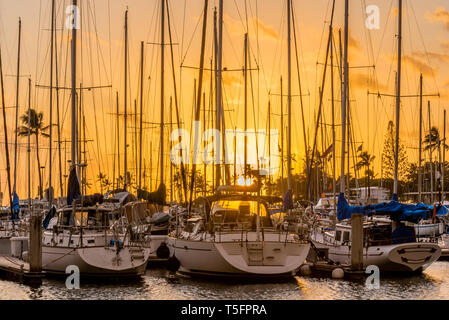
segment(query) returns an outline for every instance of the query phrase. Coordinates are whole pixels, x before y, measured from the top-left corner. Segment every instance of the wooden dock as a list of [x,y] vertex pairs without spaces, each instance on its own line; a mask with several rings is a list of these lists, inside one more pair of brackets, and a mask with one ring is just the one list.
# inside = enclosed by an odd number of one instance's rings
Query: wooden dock
[[29,263],[26,262],[17,258],[5,255],[0,255],[0,275],[8,279],[22,282],[28,284],[40,284],[44,275],[40,273],[31,272]]

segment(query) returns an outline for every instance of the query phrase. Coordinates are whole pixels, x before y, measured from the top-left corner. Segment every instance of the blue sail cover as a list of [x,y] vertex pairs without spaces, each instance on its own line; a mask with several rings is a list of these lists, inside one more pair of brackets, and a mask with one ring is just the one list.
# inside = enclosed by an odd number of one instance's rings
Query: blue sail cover
[[[422,219],[427,219],[433,216],[434,206],[419,203],[415,205],[409,204],[402,204],[395,200],[390,201],[373,205],[361,206],[350,206],[346,200],[343,193],[340,193],[337,206],[337,214],[338,220],[342,220],[351,218],[352,214],[359,213],[366,215],[389,215],[392,220],[399,221],[407,221],[415,223],[419,222]],[[436,206],[436,216],[446,216],[449,210],[443,206]]]
[[19,198],[16,192],[14,190],[13,194],[13,198],[11,214],[12,214],[11,219],[13,220],[17,220],[21,217],[19,217],[20,211],[20,207]]

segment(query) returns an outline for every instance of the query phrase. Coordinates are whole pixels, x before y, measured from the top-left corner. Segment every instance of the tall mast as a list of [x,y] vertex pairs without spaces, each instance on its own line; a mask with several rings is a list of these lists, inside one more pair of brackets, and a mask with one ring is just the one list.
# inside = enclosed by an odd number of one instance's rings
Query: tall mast
[[248,94],[248,90],[247,86],[248,78],[248,33],[245,33],[244,38],[244,173],[245,183],[246,185],[247,171],[247,133],[247,116]]
[[[170,170],[170,202],[173,202],[174,197],[173,196],[174,191],[173,174],[173,165],[172,161],[169,162]],[[173,117],[172,98],[170,95],[170,103],[169,107],[170,115],[170,122],[169,120],[170,132],[174,131],[173,130],[173,123],[172,121]],[[171,141],[169,141],[169,146],[171,150]]]
[[336,146],[335,125],[335,117],[334,94],[334,76],[333,63],[334,59],[333,54],[333,27],[331,24],[329,28],[330,36],[330,58],[331,80],[331,101],[332,123],[332,168],[333,182],[332,186],[334,203],[333,209],[334,209],[335,219],[336,217],[336,161],[335,157],[336,151],[335,144]]
[[72,120],[71,127],[71,162],[75,167],[76,173],[77,171],[76,165],[78,164],[77,153],[77,127],[76,123],[77,111],[76,94],[77,96],[76,87],[76,65],[77,59],[76,54],[77,50],[76,48],[77,42],[76,38],[77,34],[76,28],[77,24],[76,18],[77,20],[77,0],[73,0],[73,23],[72,32],[71,55],[71,105],[72,103],[71,110]]
[[344,39],[344,46],[343,69],[343,83],[341,95],[341,110],[342,132],[342,141],[341,164],[340,189],[340,193],[344,195],[345,189],[345,163],[346,125],[346,107],[347,103],[348,83],[348,39],[349,17],[349,0],[345,0],[345,16]]
[[[181,122],[179,109],[178,104],[177,86],[176,81],[174,60],[173,45],[171,29],[170,15],[170,11],[168,9],[167,13],[167,17],[168,29],[170,44],[170,54],[171,60],[173,85],[174,97],[174,102],[176,114],[177,124],[178,129],[182,128],[181,127]],[[187,202],[187,181],[185,169],[183,162],[181,161],[180,165],[182,181],[183,188],[184,192],[184,196]],[[181,159],[183,159],[183,152],[181,148],[180,153]],[[182,193],[179,194],[181,195],[180,199],[181,203],[183,200]],[[182,138],[179,136],[178,140],[181,144]],[[168,0],[167,1],[167,7],[168,5]]]
[[[58,64],[58,51],[56,47],[55,52],[55,70],[56,100],[56,105],[57,121],[57,125],[58,147],[58,151],[59,173],[60,196],[62,198],[64,193],[62,167],[63,167],[62,162],[62,156],[61,143],[62,145],[61,137],[61,133],[60,112],[59,95]],[[56,43],[55,39],[54,42]]]
[[142,171],[142,135],[143,133],[142,129],[143,125],[143,84],[144,78],[143,80],[144,66],[144,43],[145,42],[141,41],[141,54],[140,75],[140,118],[139,139],[139,178],[138,176],[139,182],[139,189],[141,189],[142,185],[142,179],[141,181]]
[[165,58],[164,60],[165,38],[165,0],[161,0],[161,102],[160,109],[161,107],[160,120],[160,178],[161,176],[160,183],[163,184],[164,182],[164,138],[163,140],[164,134],[164,64]]
[[443,162],[441,166],[441,191],[442,197],[441,201],[443,202],[445,197],[444,196],[444,171],[446,171],[446,164],[445,166],[446,160],[446,109],[444,109],[443,128]]
[[120,174],[121,170],[120,159],[120,129],[119,110],[119,95],[117,91],[116,93],[116,105],[117,121],[116,125],[117,127],[117,163],[118,173],[117,188],[120,189]]
[[30,135],[31,119],[31,78],[29,78],[28,81],[28,125],[27,146],[27,160],[28,182],[28,211],[31,212],[31,152],[30,141],[31,133]]
[[10,167],[9,148],[7,130],[6,110],[6,106],[4,92],[4,84],[3,71],[2,62],[1,47],[0,50],[0,71],[1,93],[2,104],[3,122],[4,128],[5,144],[6,166],[8,182],[8,191],[9,191],[8,195],[10,204],[10,208],[12,208],[12,199],[11,184]]
[[280,87],[281,96],[280,94],[281,102],[281,111],[280,115],[281,129],[281,155],[280,160],[281,158],[281,165],[280,163],[281,169],[281,194],[285,193],[284,192],[284,119],[283,100],[283,96],[284,98],[283,91],[283,80],[281,75],[280,82]]
[[397,197],[398,193],[398,162],[399,146],[400,112],[401,86],[401,69],[402,47],[402,0],[398,0],[399,13],[398,22],[398,40],[397,63],[397,70],[396,103],[396,122],[395,153],[394,181],[393,192],[393,198]]
[[291,89],[291,0],[287,0],[288,32],[288,90],[288,120],[287,143],[287,168],[288,172],[287,184],[289,191],[292,187],[291,158],[291,94],[292,96]]
[[18,123],[19,103],[19,99],[20,77],[20,68],[21,46],[21,19],[19,16],[19,20],[18,43],[18,50],[17,63],[16,86],[16,98],[15,103],[16,101],[15,110],[16,111],[15,118],[15,134],[14,155],[14,179],[13,192],[16,192],[16,188],[17,166],[17,161],[18,151],[17,146],[18,148]]
[[269,100],[268,103],[268,148],[269,170],[270,174],[268,176],[270,188],[271,188],[271,100]]
[[[221,127],[222,107],[222,58],[223,36],[223,0],[219,0],[218,23],[218,31],[216,36],[218,37],[216,45],[216,85],[216,128],[219,132]],[[220,138],[217,137],[216,142],[216,146],[215,150],[217,163],[216,164],[216,186],[220,185],[221,175],[221,157],[220,142]]]
[[52,131],[53,123],[52,125],[53,117],[52,119],[53,109],[53,73],[54,51],[54,33],[55,25],[54,27],[55,17],[55,0],[52,0],[51,13],[51,38],[50,69],[50,103],[49,110],[50,108],[49,121],[49,174],[49,190],[48,194],[49,196],[48,200],[51,207],[53,202],[52,181]]
[[195,183],[197,151],[200,146],[196,143],[198,143],[198,137],[200,136],[200,132],[198,132],[200,129],[199,123],[200,123],[202,90],[204,69],[204,59],[206,40],[207,17],[208,1],[209,0],[205,0],[204,3],[203,17],[202,36],[200,56],[200,60],[199,77],[196,100],[196,106],[194,122],[194,149],[192,171],[190,191],[189,210],[190,211],[193,198],[193,194]]
[[137,108],[137,99],[134,99],[134,146],[135,144],[134,151],[134,156],[135,174],[136,184],[138,187],[138,179],[139,175],[138,170],[139,170],[138,165],[138,152],[139,152],[137,144],[138,136],[137,127],[138,129],[137,122],[137,117],[138,113]]
[[435,203],[434,202],[433,191],[434,188],[433,187],[433,165],[432,146],[432,141],[431,122],[430,102],[429,100],[428,103],[428,113],[429,133],[429,137],[428,141],[429,143],[430,167],[430,186],[431,204]]
[[127,74],[128,70],[127,66],[128,58],[128,9],[125,12],[125,38],[124,71],[124,108],[124,190],[128,189],[127,188],[128,181],[127,166]]
[[423,77],[421,73],[420,78],[420,83],[419,104],[419,141],[418,145],[419,151],[418,174],[418,202],[422,202],[422,107],[423,99],[422,101],[423,95]]

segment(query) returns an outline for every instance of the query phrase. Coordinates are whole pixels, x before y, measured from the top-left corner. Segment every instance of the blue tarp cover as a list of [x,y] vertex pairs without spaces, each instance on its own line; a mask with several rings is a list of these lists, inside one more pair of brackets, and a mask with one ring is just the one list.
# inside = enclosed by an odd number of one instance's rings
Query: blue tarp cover
[[16,192],[14,190],[13,194],[12,211],[11,209],[12,216],[12,220],[18,220],[19,218],[20,211],[20,207],[19,198]]
[[[373,205],[361,206],[350,206],[346,200],[343,193],[340,193],[337,206],[337,214],[338,220],[350,219],[353,213],[360,213],[364,215],[390,215],[391,220],[400,221],[418,222],[422,219],[427,219],[433,216],[434,206],[421,203],[416,204],[403,204],[396,201],[397,197],[393,197],[394,200]],[[436,216],[446,216],[449,210],[443,206],[437,206]]]

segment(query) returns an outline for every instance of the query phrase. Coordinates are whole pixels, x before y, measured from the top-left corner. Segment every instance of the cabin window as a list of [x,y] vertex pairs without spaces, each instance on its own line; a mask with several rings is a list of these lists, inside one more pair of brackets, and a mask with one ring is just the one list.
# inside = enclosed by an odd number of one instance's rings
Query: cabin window
[[346,242],[350,240],[350,235],[349,231],[345,231],[343,234],[343,242]]
[[341,241],[341,230],[337,230],[336,232],[335,239],[337,241]]

